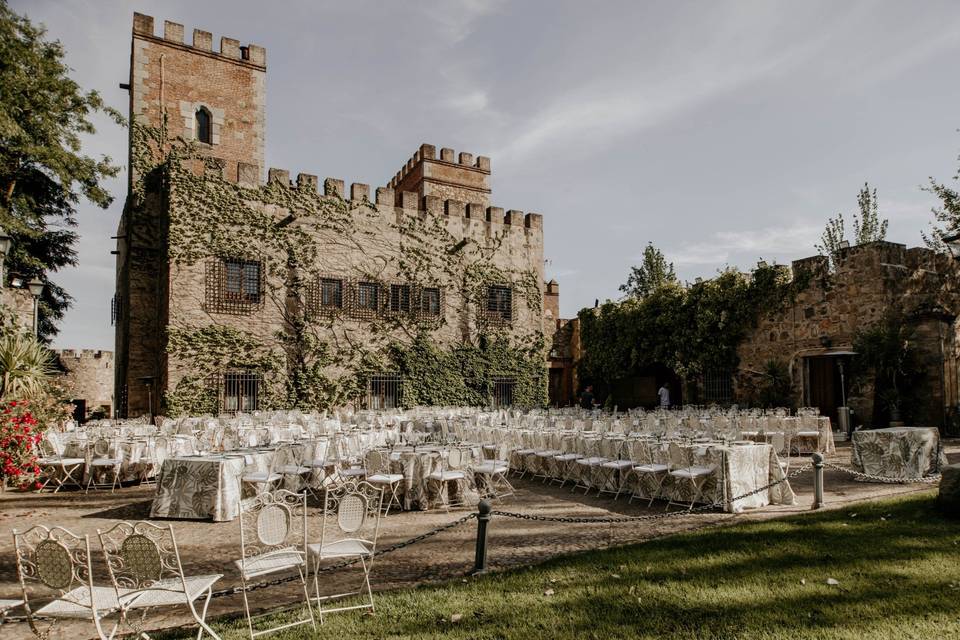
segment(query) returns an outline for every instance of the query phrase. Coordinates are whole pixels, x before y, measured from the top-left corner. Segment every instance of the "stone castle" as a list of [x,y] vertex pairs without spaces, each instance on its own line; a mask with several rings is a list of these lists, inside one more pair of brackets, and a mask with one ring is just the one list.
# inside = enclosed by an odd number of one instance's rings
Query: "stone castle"
[[[365,394],[371,406],[391,406],[399,400],[391,386],[400,377],[384,354],[400,345],[425,338],[448,349],[502,342],[529,352],[555,324],[557,285],[544,292],[542,215],[491,206],[491,158],[424,144],[381,189],[328,177],[321,184],[316,175],[264,168],[266,50],[223,36],[216,52],[210,32],[194,29],[191,45],[184,42],[184,26],[166,21],[162,36],[155,34],[153,17],[134,14],[129,85],[131,127],[129,195],[117,234],[116,401],[119,415],[132,416],[176,410],[246,410],[281,405],[278,379],[285,376],[287,389],[303,380],[307,367],[334,403],[346,397],[329,390],[350,377],[353,401]],[[537,366],[520,373],[508,363],[483,380],[464,379],[468,391],[508,405],[515,394],[547,400],[545,348]],[[162,155],[176,148],[190,148],[179,167],[142,161],[148,147]],[[144,143],[137,130],[162,131]],[[295,377],[281,361],[301,364]],[[544,327],[545,293],[551,318]]]

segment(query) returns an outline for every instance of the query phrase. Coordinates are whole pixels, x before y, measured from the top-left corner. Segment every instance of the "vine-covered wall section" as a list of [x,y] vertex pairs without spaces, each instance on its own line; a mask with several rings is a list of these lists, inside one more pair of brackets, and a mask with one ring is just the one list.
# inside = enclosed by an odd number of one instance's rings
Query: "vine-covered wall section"
[[[357,189],[350,200],[343,198],[343,183],[328,181],[320,194],[316,178],[301,175],[292,186],[286,172],[272,172],[267,185],[242,184],[225,179],[223,165],[182,140],[167,141],[165,131],[134,123],[131,133],[136,184],[130,193],[133,218],[161,218],[162,252],[167,258],[169,296],[165,337],[166,374],[163,411],[173,414],[207,413],[215,409],[217,388],[209,384],[211,377],[233,369],[256,370],[263,378],[262,408],[296,407],[321,410],[362,400],[369,375],[389,372],[403,375],[403,404],[484,405],[490,403],[490,383],[496,376],[515,379],[514,403],[533,406],[546,404],[546,377],[542,311],[542,230],[395,207],[392,192],[371,200],[364,188]],[[306,303],[321,277],[378,283],[386,296],[391,284],[409,285],[411,292],[434,287],[442,292],[439,314],[379,312],[359,319],[346,308],[318,311]],[[256,310],[238,314],[220,313],[208,305],[211,266],[224,258],[259,261],[263,272],[263,296]],[[507,284],[512,288],[512,322],[487,311],[487,286]]]

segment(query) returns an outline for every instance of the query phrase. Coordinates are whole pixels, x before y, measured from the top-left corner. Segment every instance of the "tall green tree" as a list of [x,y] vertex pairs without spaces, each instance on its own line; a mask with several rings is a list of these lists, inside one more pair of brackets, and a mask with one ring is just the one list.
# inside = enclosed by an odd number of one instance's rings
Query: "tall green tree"
[[[857,197],[858,211],[853,214],[853,244],[858,245],[885,240],[889,221],[880,218],[878,204],[877,192],[875,188],[871,190],[869,183],[865,183],[863,188],[859,192]],[[830,258],[832,268],[836,268],[842,246],[846,239],[846,230],[843,214],[839,213],[836,218],[829,218],[822,235],[820,244],[815,245],[816,249]]]
[[[932,210],[934,221],[927,232],[921,232],[923,238],[928,247],[940,251],[946,251],[947,249],[942,239],[943,237],[960,233],[960,193],[953,187],[946,183],[940,183],[930,176],[929,184],[923,189],[935,196],[940,202],[939,206],[935,206]],[[954,183],[960,181],[960,169],[954,175],[952,179]]]
[[123,120],[120,114],[106,106],[96,91],[84,91],[69,76],[62,45],[47,38],[45,29],[11,10],[5,0],[0,0],[0,226],[14,239],[11,253],[7,256],[6,271],[30,277],[39,276],[46,284],[39,306],[40,336],[47,340],[57,332],[56,322],[62,318],[72,299],[67,292],[49,279],[49,274],[76,262],[76,213],[81,197],[104,209],[113,201],[102,185],[103,180],[118,174],[109,157],[93,158],[81,153],[81,137],[96,133],[90,117],[97,112],[105,112],[120,124]]
[[640,265],[632,267],[626,283],[620,286],[619,290],[632,297],[639,299],[645,298],[662,287],[678,283],[673,264],[668,263],[662,252],[650,243],[644,249],[642,260]]

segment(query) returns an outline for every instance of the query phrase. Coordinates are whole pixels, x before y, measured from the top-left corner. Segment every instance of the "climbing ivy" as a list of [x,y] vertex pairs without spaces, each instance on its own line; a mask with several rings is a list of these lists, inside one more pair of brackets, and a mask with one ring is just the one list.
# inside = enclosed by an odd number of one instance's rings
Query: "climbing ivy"
[[761,267],[749,274],[729,268],[714,278],[687,286],[672,284],[660,287],[642,299],[629,299],[618,303],[608,302],[596,309],[586,309],[580,312],[582,346],[584,355],[580,367],[581,378],[607,384],[635,374],[641,369],[657,365],[667,366],[683,378],[692,379],[706,370],[733,370],[737,364],[737,347],[757,323],[762,314],[781,307],[809,285],[811,276],[803,270],[792,278],[788,268],[774,265]]
[[[189,371],[163,397],[170,414],[212,412],[217,401],[209,377],[230,369],[251,369],[262,373],[265,390],[259,398],[263,408],[290,407],[312,410],[339,406],[362,399],[369,376],[385,371],[402,373],[404,404],[486,405],[490,400],[490,380],[498,375],[515,378],[514,402],[530,406],[546,404],[545,340],[541,331],[525,332],[485,313],[486,286],[510,283],[515,295],[514,308],[522,304],[528,317],[542,317],[542,286],[537,272],[506,269],[498,265],[510,227],[502,227],[479,242],[450,232],[445,215],[385,215],[367,199],[348,201],[330,183],[321,195],[314,184],[293,187],[284,180],[271,180],[265,185],[246,185],[225,179],[222,162],[204,157],[193,143],[168,137],[165,123],[155,129],[136,122],[131,129],[133,171],[136,179],[128,204],[139,233],[152,233],[156,242],[165,243],[172,271],[225,257],[257,259],[262,265],[265,286],[263,315],[272,318],[268,336],[257,318],[213,319],[212,325],[193,325],[172,314],[166,349],[175,369]],[[330,271],[343,278],[388,284],[408,283],[413,291],[423,287],[439,287],[457,305],[453,313],[424,318],[413,314],[377,314],[363,321],[337,315],[312,317],[305,310],[307,286]],[[162,226],[151,215],[159,208],[166,209],[168,225]]]

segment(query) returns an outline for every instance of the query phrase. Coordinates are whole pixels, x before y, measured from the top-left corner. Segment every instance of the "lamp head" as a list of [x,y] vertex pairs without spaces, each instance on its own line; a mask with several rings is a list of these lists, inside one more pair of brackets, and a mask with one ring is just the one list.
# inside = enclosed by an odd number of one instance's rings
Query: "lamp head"
[[44,288],[44,282],[35,276],[27,283],[27,287],[31,294],[37,299],[42,293]]

